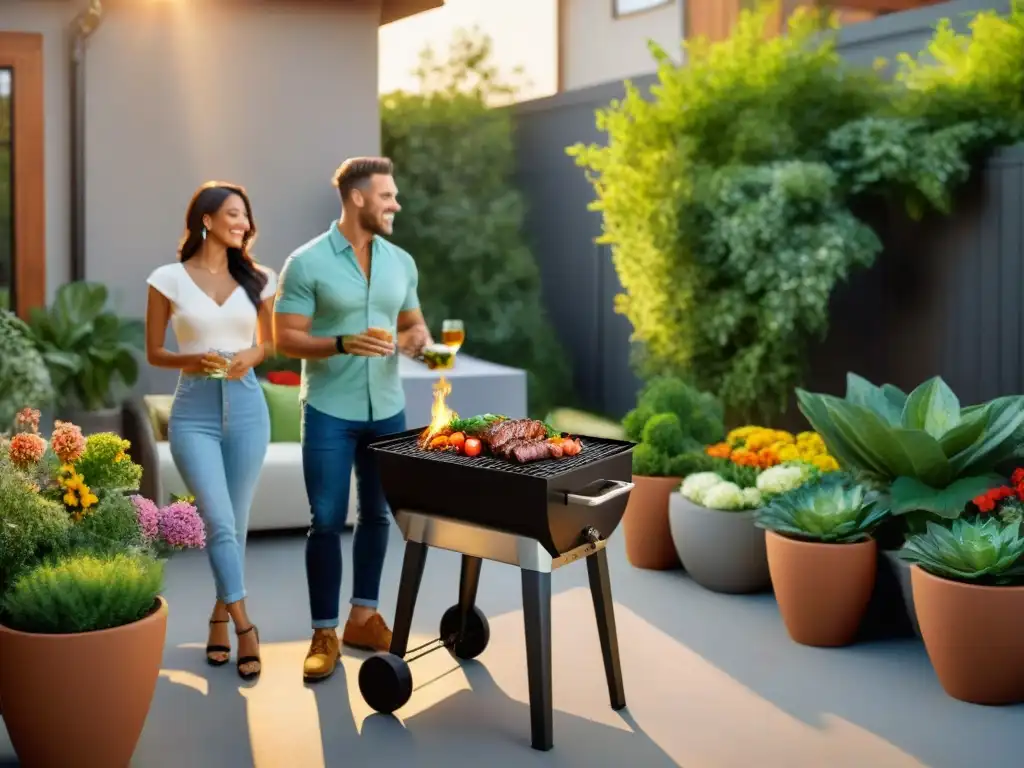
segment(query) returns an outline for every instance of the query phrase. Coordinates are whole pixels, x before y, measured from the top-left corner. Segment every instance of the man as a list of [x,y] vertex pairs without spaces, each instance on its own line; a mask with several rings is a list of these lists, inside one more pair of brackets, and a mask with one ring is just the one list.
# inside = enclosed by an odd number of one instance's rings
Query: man
[[306,681],[322,680],[332,675],[341,652],[337,633],[342,565],[340,535],[345,524],[353,465],[356,471],[359,513],[353,546],[353,588],[351,607],[340,642],[358,649],[380,651],[390,648],[391,631],[377,611],[381,575],[389,534],[390,514],[368,444],[378,437],[405,430],[404,397],[393,336],[397,332],[398,349],[412,357],[431,341],[417,297],[418,272],[412,256],[383,238],[392,232],[394,215],[401,210],[391,161],[385,158],[351,158],[338,168],[334,181],[343,203],[341,217],[324,233],[290,255],[283,266],[273,319],[277,350],[303,361],[301,390],[303,471],[312,520],[306,546],[306,567],[313,636],[303,669]]

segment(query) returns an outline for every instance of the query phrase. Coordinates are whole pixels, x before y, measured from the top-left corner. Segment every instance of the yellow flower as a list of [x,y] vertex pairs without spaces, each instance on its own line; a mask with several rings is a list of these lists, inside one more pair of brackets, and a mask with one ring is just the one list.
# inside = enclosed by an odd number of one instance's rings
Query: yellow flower
[[825,454],[824,454],[813,457],[810,462],[823,472],[830,472],[838,470],[839,466],[836,460],[832,456]]
[[82,509],[88,509],[98,502],[97,496],[90,491],[86,490],[81,494],[81,505]]
[[776,430],[773,434],[776,442],[781,442],[787,444],[791,444],[795,442],[795,439],[792,433],[784,430]]
[[69,491],[64,494],[63,499],[65,505],[72,507],[78,506],[78,499],[74,491]]
[[761,429],[760,427],[748,425],[734,429],[728,433],[726,440],[729,444],[742,443],[752,434]]
[[774,432],[762,429],[748,437],[745,444],[746,449],[755,452],[767,447],[776,441]]
[[75,469],[74,464],[63,464],[60,468],[60,473],[69,475],[74,473]]
[[778,456],[781,462],[798,460],[800,457],[800,453],[798,449],[795,445],[785,445],[778,449]]

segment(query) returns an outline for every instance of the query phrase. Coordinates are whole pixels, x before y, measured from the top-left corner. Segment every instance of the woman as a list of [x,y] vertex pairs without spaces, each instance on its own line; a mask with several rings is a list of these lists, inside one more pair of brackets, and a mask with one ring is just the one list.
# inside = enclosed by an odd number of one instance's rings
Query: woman
[[[186,230],[179,249],[179,262],[158,267],[149,278],[146,336],[147,360],[156,367],[181,369],[168,428],[171,454],[206,523],[208,553],[216,587],[216,600],[210,622],[207,661],[216,667],[227,663],[231,652],[227,628],[229,617],[239,640],[237,671],[245,681],[257,677],[261,670],[258,632],[245,611],[244,554],[250,507],[271,434],[265,399],[252,369],[263,361],[272,342],[271,316],[277,280],[272,271],[254,264],[248,250],[257,235],[250,202],[242,187],[211,181],[196,191],[186,213]],[[179,352],[170,352],[164,345],[168,321],[175,331]]]

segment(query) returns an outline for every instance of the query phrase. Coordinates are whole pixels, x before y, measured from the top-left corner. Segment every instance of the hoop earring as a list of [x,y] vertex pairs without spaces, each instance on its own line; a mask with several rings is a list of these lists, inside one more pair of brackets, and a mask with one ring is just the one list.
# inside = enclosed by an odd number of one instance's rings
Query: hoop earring
[[201,234],[201,238],[205,241],[207,237],[207,230],[205,226],[202,229]]

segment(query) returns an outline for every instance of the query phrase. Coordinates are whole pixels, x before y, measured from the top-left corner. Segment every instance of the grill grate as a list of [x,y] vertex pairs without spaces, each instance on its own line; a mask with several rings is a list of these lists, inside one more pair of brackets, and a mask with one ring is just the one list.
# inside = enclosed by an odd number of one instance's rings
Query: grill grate
[[580,468],[594,462],[632,449],[633,443],[581,436],[583,450],[575,456],[521,464],[511,461],[484,456],[468,457],[451,452],[422,450],[419,446],[418,434],[412,436],[383,441],[370,447],[390,454],[413,457],[429,461],[445,462],[474,468],[491,470],[546,479],[550,479]]

